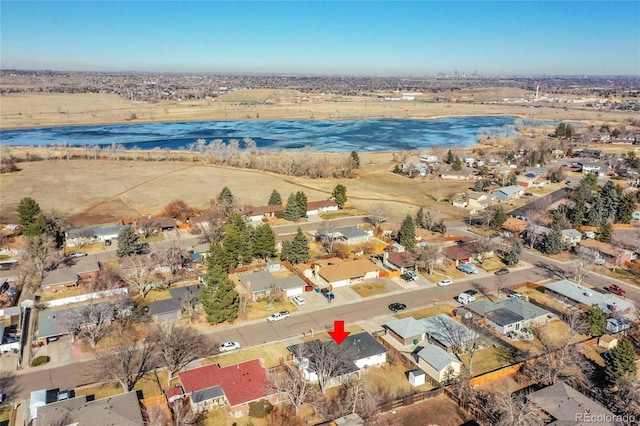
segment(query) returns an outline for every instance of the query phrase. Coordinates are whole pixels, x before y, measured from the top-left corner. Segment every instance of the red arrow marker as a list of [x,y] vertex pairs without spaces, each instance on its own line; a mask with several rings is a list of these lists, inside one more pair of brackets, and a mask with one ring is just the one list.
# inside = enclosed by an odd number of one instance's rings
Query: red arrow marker
[[334,340],[337,344],[341,344],[350,333],[350,332],[344,330],[344,321],[340,320],[335,320],[334,323],[334,331],[329,331],[328,333]]

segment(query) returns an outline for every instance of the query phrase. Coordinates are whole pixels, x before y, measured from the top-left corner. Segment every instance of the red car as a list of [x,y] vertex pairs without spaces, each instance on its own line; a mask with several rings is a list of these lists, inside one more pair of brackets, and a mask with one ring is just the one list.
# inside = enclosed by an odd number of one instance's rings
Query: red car
[[619,296],[625,296],[626,292],[625,290],[614,284],[613,284],[609,286],[608,291]]

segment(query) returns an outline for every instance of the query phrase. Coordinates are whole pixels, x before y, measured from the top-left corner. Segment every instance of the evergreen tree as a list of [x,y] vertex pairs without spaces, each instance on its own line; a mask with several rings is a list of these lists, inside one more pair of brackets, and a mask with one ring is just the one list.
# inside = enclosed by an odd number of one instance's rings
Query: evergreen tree
[[261,258],[265,260],[274,256],[276,252],[275,245],[275,235],[271,227],[267,222],[254,228],[251,236],[253,256]]
[[599,231],[596,237],[596,240],[610,244],[612,240],[612,235],[613,231],[612,224],[608,222],[605,222],[600,226]]
[[516,241],[511,247],[504,255],[504,259],[505,264],[509,266],[513,266],[519,263],[521,254],[521,248],[522,248],[520,243]]
[[233,195],[231,191],[227,186],[223,187],[219,195],[218,196],[218,200],[219,204],[232,205],[233,205],[234,199]]
[[207,321],[212,324],[218,324],[226,321],[231,323],[238,317],[239,296],[235,288],[235,284],[229,279],[227,274],[220,265],[212,265],[207,274],[208,280],[199,295],[198,298],[202,305],[207,317]]
[[[302,191],[298,191],[295,195],[296,204],[298,211],[299,218],[306,217],[307,213],[307,198],[306,194]],[[346,197],[346,192],[345,195]]]
[[592,198],[598,187],[598,176],[594,173],[587,173],[580,181],[579,185],[577,189],[578,192],[582,193],[583,197],[586,202],[591,202]]
[[17,212],[20,225],[24,236],[31,236],[40,235],[44,233],[44,224],[40,207],[34,199],[30,197],[22,198],[17,208]]
[[509,177],[507,184],[508,183],[510,185],[516,185],[517,183],[517,175],[514,173],[512,173]]
[[635,211],[636,202],[635,195],[630,193],[623,196],[618,206],[616,213],[616,222],[628,224],[631,221],[633,212]]
[[600,336],[604,334],[606,330],[606,316],[602,309],[598,305],[594,304],[585,312],[584,316],[587,326],[587,331],[590,336]]
[[507,219],[507,215],[501,205],[499,205],[495,210],[495,211],[491,220],[490,225],[493,229],[497,230],[501,229],[504,223]]
[[557,138],[567,139],[571,137],[573,133],[573,128],[568,124],[564,123],[560,123],[555,130],[553,136]]
[[452,151],[450,150],[449,150],[446,155],[446,158],[445,163],[450,164],[452,164],[454,160],[455,157]]
[[398,233],[398,237],[399,243],[403,246],[408,250],[412,250],[415,246],[416,228],[414,219],[411,215],[407,215],[402,224],[400,229]]
[[334,200],[338,205],[340,209],[342,209],[347,200],[347,189],[344,185],[340,184],[337,184],[332,193],[332,198],[333,196]]
[[458,171],[462,170],[463,166],[461,159],[457,156],[456,156],[453,161],[452,164],[452,170],[457,171]]
[[136,235],[134,228],[130,225],[125,225],[119,230],[118,237],[118,245],[116,253],[117,257],[124,257],[133,255],[138,254],[142,251],[143,245],[140,243],[138,235]]
[[229,269],[234,268],[240,264],[250,263],[252,256],[250,233],[245,222],[239,214],[234,214],[231,219],[230,223],[225,228],[225,236],[222,242],[222,246],[224,250],[224,256],[225,260],[223,266]]
[[291,253],[292,242],[290,241],[284,241],[282,245],[280,256],[281,261],[285,261],[289,260]]
[[634,347],[630,341],[625,339],[620,341],[610,352],[610,357],[606,360],[605,367],[605,374],[609,382],[613,384],[619,379],[623,377],[635,377],[637,370],[635,362],[636,360],[636,355]]
[[[210,246],[207,256],[206,261],[207,267],[207,271],[211,271],[216,265],[224,270],[228,270],[229,266],[227,263],[227,259],[221,242],[214,241]],[[214,277],[209,277],[207,273],[204,278],[206,283],[216,278]]]
[[300,227],[297,232],[297,233],[290,245],[286,245],[286,241],[282,248],[281,258],[282,260],[286,260],[292,263],[304,263],[308,262],[310,258],[309,251],[309,244]]
[[597,195],[593,200],[591,207],[588,212],[588,222],[590,226],[600,227],[606,218],[605,214],[605,210],[603,197]]
[[586,203],[583,195],[580,191],[576,191],[573,200],[574,204],[570,211],[569,218],[572,224],[582,225],[584,221],[587,211]]
[[482,192],[484,188],[484,185],[482,180],[477,180],[474,185],[473,190],[477,192]]
[[282,205],[282,199],[280,194],[275,188],[272,192],[268,202],[268,205]]
[[541,251],[546,254],[556,254],[560,253],[563,249],[562,236],[560,228],[558,224],[555,221],[552,226],[550,231],[542,238],[541,245]]
[[603,201],[603,216],[605,219],[615,218],[620,198],[616,185],[611,181],[607,181],[607,182],[602,189],[601,193],[601,197]]
[[301,217],[298,206],[297,202],[296,197],[292,192],[288,199],[288,201],[283,213],[283,218],[289,221],[298,221]]
[[359,155],[356,151],[352,151],[350,155],[351,155],[352,162],[354,166],[355,169],[358,169],[360,166],[360,159]]

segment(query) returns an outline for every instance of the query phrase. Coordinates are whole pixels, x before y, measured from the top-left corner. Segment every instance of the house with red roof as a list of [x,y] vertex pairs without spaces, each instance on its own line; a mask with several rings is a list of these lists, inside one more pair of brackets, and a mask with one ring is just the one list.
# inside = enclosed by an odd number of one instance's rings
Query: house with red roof
[[184,393],[189,396],[191,406],[194,412],[200,413],[219,406],[226,406],[234,417],[240,417],[249,414],[249,403],[267,399],[272,405],[279,402],[277,392],[267,390],[270,388],[266,370],[259,358],[249,361],[221,368],[217,363],[179,373]]

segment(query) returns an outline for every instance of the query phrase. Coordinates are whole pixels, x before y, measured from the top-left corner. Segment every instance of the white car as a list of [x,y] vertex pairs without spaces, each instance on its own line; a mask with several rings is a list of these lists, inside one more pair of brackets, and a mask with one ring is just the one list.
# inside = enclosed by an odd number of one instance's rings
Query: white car
[[302,296],[297,295],[292,297],[292,301],[298,306],[306,304],[305,303],[305,301]]
[[235,350],[240,349],[240,344],[237,342],[232,341],[228,341],[221,344],[218,348],[220,352],[226,352]]
[[274,313],[267,318],[267,321],[271,323],[289,318],[290,314],[288,311],[282,311]]
[[444,279],[446,280],[442,280],[437,283],[437,286],[441,287],[444,286],[448,286],[453,284],[453,281],[450,279]]
[[86,252],[74,252],[69,255],[69,257],[73,258],[77,258],[89,256],[88,255]]

